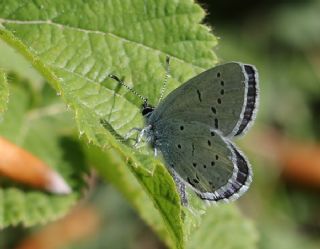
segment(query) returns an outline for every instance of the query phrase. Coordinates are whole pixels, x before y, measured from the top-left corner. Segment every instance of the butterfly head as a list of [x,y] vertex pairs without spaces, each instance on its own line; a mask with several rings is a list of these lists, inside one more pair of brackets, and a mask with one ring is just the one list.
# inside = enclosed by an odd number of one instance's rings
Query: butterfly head
[[146,118],[148,118],[151,114],[153,112],[154,108],[153,106],[149,105],[147,101],[143,101],[145,102],[142,105],[142,111],[141,111],[143,116]]

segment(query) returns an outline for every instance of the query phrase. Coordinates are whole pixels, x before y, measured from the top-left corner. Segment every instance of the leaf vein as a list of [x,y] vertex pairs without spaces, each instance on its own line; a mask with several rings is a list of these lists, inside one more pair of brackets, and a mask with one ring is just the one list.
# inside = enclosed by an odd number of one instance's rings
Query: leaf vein
[[44,21],[42,20],[26,21],[16,20],[0,19],[0,24],[5,23],[9,23],[25,25],[51,25],[56,26],[63,29],[64,28],[75,30],[80,32],[97,34],[100,35],[109,35],[113,37],[124,41],[129,43],[133,43],[148,50],[152,50],[160,54],[162,54],[169,55],[171,58],[176,60],[182,63],[188,64],[198,69],[205,69],[205,68],[195,65],[191,62],[187,61],[186,60],[165,52],[158,49],[135,41],[110,32],[104,32],[96,30],[89,30],[81,28],[68,26],[69,25],[63,25],[58,23],[54,23],[53,21],[49,19]]

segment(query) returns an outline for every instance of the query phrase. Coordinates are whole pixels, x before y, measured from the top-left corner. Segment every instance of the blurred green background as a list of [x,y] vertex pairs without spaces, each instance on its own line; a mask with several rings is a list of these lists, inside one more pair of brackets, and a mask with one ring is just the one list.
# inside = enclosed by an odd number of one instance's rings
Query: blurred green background
[[[212,27],[214,34],[220,38],[216,52],[221,62],[233,60],[254,64],[258,69],[260,76],[260,89],[261,93],[260,108],[255,126],[244,139],[239,140],[240,147],[246,152],[253,166],[255,174],[253,184],[247,194],[236,203],[246,216],[253,220],[259,232],[258,248],[265,249],[299,249],[320,248],[320,34],[320,1],[315,0],[293,1],[256,1],[252,0],[206,1],[200,0],[199,4],[209,12],[204,22]],[[97,185],[94,191],[75,209],[75,213],[56,224],[31,229],[13,228],[4,230],[0,235],[0,248],[49,248],[34,246],[48,242],[47,236],[53,240],[60,240],[59,248],[98,248],[107,248],[117,249],[128,248],[166,248],[142,221],[119,193],[106,183]],[[9,50],[5,44],[1,43],[0,67],[12,69],[35,84],[42,84],[42,78],[25,62],[19,58],[12,56],[13,51]],[[96,222],[79,236],[72,234],[72,222],[81,222],[86,216]],[[70,230],[62,234],[58,232],[60,227],[70,223]]]
[[217,53],[221,61],[237,60],[256,65],[260,75],[260,88],[261,94],[260,107],[256,124],[250,133],[240,143],[243,149],[247,152],[253,166],[255,175],[253,184],[248,194],[240,201],[239,205],[246,214],[253,219],[260,233],[258,248],[291,248],[320,248],[320,95],[320,1],[255,1],[247,0],[245,1],[200,1],[209,13],[205,21],[213,27],[213,32],[220,37]]

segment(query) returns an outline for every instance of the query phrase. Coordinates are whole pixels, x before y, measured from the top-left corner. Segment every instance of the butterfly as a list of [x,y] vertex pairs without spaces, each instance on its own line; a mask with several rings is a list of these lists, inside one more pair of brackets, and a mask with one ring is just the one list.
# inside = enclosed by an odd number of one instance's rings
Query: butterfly
[[167,167],[177,184],[183,203],[187,203],[185,191],[185,185],[189,186],[200,198],[211,202],[234,200],[240,197],[248,188],[252,180],[252,168],[244,155],[236,146],[232,140],[237,137],[244,135],[252,125],[255,119],[259,100],[258,81],[258,72],[254,66],[237,62],[228,62],[214,67],[201,73],[180,86],[167,95],[156,107],[149,105],[147,99],[138,94],[131,88],[127,86],[116,77],[112,75],[112,77],[138,95],[144,100],[142,111],[146,124],[144,128],[139,130],[138,143],[143,136],[155,151],[160,151]]

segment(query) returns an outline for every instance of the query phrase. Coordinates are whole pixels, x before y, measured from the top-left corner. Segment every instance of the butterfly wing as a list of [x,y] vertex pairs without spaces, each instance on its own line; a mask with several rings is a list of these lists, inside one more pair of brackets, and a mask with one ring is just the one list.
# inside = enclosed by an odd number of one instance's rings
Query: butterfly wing
[[219,133],[215,131],[208,125],[194,121],[190,122],[185,122],[177,119],[173,119],[168,122],[161,121],[156,124],[155,135],[156,138],[155,147],[161,150],[165,161],[169,169],[175,171],[180,178],[190,186],[203,199],[214,201],[236,199],[246,191],[252,179],[252,173],[247,161],[241,153],[229,140],[222,137]]
[[217,66],[204,72],[193,78],[170,93],[159,105],[153,112],[148,121],[150,124],[158,122],[160,120],[169,120],[174,118],[186,121],[191,121],[195,120],[208,125],[213,128],[221,131],[222,135],[230,137],[244,134],[251,124],[255,117],[255,111],[258,101],[258,90],[257,71],[253,66],[235,62],[232,62]]

